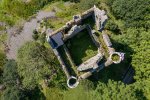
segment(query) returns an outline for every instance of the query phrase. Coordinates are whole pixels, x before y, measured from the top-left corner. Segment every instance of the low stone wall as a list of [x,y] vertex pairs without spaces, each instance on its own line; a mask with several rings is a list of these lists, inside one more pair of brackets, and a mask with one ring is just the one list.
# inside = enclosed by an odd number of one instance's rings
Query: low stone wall
[[70,28],[74,25],[76,25],[80,24],[80,22],[90,16],[94,15],[94,8],[92,8],[84,12],[80,15],[82,17],[76,22],[77,21],[73,19],[67,22],[66,25],[63,26],[57,30],[49,34],[51,36],[59,32],[65,32],[63,31]]
[[68,32],[69,33],[64,35],[64,39],[62,40],[66,41],[71,38],[73,37],[81,31],[85,29],[86,27],[86,25],[82,25],[84,26],[76,26],[76,28],[74,29],[72,29]]
[[108,49],[108,51],[110,55],[114,52],[115,52],[115,50],[112,46],[112,44],[107,34],[103,31],[102,34],[104,42],[106,45]]

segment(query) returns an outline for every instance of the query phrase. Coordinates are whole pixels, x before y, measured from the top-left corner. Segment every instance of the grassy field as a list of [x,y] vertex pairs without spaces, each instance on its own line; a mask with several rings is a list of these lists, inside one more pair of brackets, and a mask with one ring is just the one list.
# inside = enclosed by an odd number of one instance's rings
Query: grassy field
[[68,47],[71,54],[72,58],[74,61],[76,65],[78,65],[90,58],[97,54],[97,48],[93,42],[90,36],[87,31],[88,30],[84,30],[82,31],[76,35],[76,36],[72,38],[67,41],[67,47]]

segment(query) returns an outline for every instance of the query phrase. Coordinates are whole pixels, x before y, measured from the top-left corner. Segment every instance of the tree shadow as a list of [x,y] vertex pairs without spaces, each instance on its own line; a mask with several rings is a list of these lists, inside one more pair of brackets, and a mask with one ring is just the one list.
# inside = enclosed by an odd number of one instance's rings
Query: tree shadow
[[39,88],[40,87],[37,87],[33,90],[26,90],[25,93],[28,100],[46,100],[46,98]]
[[147,100],[145,96],[144,97],[144,93],[140,90],[136,90],[135,93],[136,96],[138,100]]
[[[119,64],[113,64],[108,67],[107,67],[103,69],[98,72],[94,73],[89,79],[93,81],[93,82],[97,82],[99,81],[105,83],[107,83],[109,79],[116,81],[122,81],[122,83],[125,76],[128,72],[129,67],[132,67],[130,66],[131,64],[131,60],[132,60],[131,56],[134,52],[131,47],[130,47],[126,44],[119,43],[116,41],[111,39],[114,49],[115,47],[116,52],[121,52],[125,53],[124,61],[123,61]],[[133,75],[129,77],[132,78],[133,78],[134,74],[130,74]],[[107,60],[105,58],[103,62]],[[133,80],[131,83],[134,82]]]

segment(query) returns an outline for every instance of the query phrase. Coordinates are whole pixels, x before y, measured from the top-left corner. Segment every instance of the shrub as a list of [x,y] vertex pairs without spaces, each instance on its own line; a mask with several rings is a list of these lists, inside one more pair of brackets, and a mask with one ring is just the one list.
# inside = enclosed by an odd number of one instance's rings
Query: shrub
[[98,0],[80,0],[79,7],[80,10],[86,10],[92,7],[97,4],[98,4]]
[[148,28],[149,26],[148,18],[149,10],[149,0],[115,0],[113,3],[112,8],[113,14],[118,18],[125,20],[126,24],[125,22],[126,27],[144,27]]
[[115,32],[118,31],[118,27],[112,20],[108,20],[106,25],[106,29],[110,30]]
[[37,34],[33,34],[32,37],[35,41],[36,40],[39,38],[39,35]]
[[45,43],[46,37],[46,33],[45,35],[44,33],[40,35],[39,38],[40,41],[43,45]]
[[37,30],[36,29],[34,30],[33,31],[34,34],[38,34]]

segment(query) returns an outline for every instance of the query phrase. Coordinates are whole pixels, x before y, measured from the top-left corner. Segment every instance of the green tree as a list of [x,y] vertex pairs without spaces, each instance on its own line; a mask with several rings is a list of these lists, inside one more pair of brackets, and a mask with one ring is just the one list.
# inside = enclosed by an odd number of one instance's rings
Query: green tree
[[19,74],[22,78],[23,79],[22,82],[24,87],[30,89],[34,89],[41,81],[42,80],[48,77],[53,76],[53,72],[55,68],[59,66],[58,63],[58,61],[54,58],[56,58],[51,50],[46,48],[42,45],[36,42],[27,42],[26,44],[19,49],[18,54],[17,60],[18,64],[18,70]]
[[120,100],[124,99],[122,100],[146,100],[146,98],[147,96],[148,98],[147,93],[149,93],[149,90],[147,90],[150,89],[150,88],[149,88],[148,87],[146,91],[146,87],[143,90],[143,86],[147,86],[148,86],[148,82],[147,84],[138,82],[138,83],[133,84],[129,85],[124,85],[124,83],[120,82],[116,82],[112,80],[109,80],[107,84],[100,82],[98,84],[96,88],[92,93],[92,98],[94,98],[96,100],[108,100],[106,99],[116,100],[120,99]]
[[19,77],[17,72],[17,68],[16,70],[17,66],[16,68],[17,64],[14,60],[10,60],[8,61],[7,62],[4,67],[3,76],[3,83],[7,86],[13,86],[17,84],[17,80]]
[[122,44],[124,44],[128,45],[131,49],[132,50],[126,50],[129,48],[124,47],[124,51],[126,52],[126,55],[131,55],[132,57],[131,63],[135,70],[135,74],[134,78],[137,80],[149,79],[150,75],[150,69],[149,65],[150,66],[149,62],[150,62],[150,43],[149,39],[150,41],[149,29],[148,31],[142,28],[141,29],[129,28],[131,29],[127,29],[126,34],[121,35],[119,36],[115,35],[114,34],[113,39]]
[[7,87],[5,91],[4,91],[2,96],[2,100],[23,100],[25,98],[23,92],[16,86],[9,86],[11,87]]
[[3,84],[4,84],[6,88],[3,93],[2,98],[2,100],[20,100],[24,97],[23,92],[20,88],[19,83],[18,85],[19,81],[19,77],[17,71],[17,63],[13,60],[8,60],[5,65],[4,67],[3,76]]
[[6,57],[4,53],[0,50],[0,77],[3,71],[3,65],[4,67]]
[[119,30],[117,25],[110,19],[107,21],[107,23],[105,27],[106,29],[111,31],[119,33],[118,32]]
[[128,27],[142,27],[149,28],[150,24],[149,26],[150,20],[149,22],[150,15],[149,10],[150,12],[150,6],[149,8],[150,2],[150,0],[115,0],[112,5],[112,10],[115,16],[118,18],[125,20],[127,28]]
[[98,0],[80,0],[80,3],[77,5],[79,5],[79,9],[82,10],[86,10],[92,7],[97,4],[98,4]]

